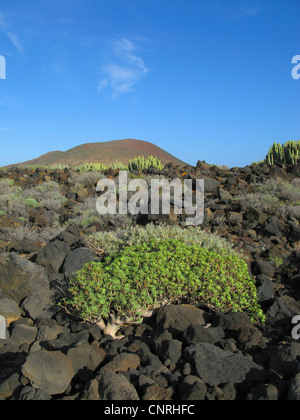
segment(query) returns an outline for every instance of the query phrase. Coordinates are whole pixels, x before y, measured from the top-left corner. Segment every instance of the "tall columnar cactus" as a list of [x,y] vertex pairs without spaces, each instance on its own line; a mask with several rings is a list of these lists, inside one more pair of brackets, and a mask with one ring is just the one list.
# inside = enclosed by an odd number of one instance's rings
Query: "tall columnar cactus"
[[123,164],[119,162],[116,162],[109,165],[108,166],[101,163],[84,163],[76,166],[75,169],[81,172],[88,172],[92,171],[101,172],[111,168],[112,169],[118,169],[131,171],[134,170],[143,171],[141,170],[147,169],[151,167],[154,167],[160,170],[164,168],[163,164],[158,158],[151,156],[146,157],[144,156],[140,156],[129,161],[128,165]]
[[300,140],[298,141],[289,141],[286,143],[281,145],[276,143],[272,146],[265,160],[268,166],[272,166],[278,164],[295,164],[300,163]]
[[161,161],[157,158],[152,156],[144,157],[146,156],[140,156],[129,161],[128,168],[129,171],[133,170],[137,170],[142,171],[143,169],[147,169],[151,167],[154,167],[160,170],[164,168],[164,166]]

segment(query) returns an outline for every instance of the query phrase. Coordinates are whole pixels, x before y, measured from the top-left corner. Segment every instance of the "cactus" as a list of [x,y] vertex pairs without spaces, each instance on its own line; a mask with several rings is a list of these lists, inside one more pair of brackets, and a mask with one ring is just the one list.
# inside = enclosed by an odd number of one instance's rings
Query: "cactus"
[[269,167],[278,164],[296,164],[300,163],[300,141],[288,141],[287,143],[283,144],[274,143],[266,157],[265,161]]
[[110,168],[113,169],[126,169],[126,165],[125,165],[121,163],[117,162],[107,166],[101,163],[85,163],[77,165],[74,169],[77,170],[82,173],[87,172],[93,171],[100,172],[104,171]]
[[84,163],[77,165],[74,169],[80,172],[88,172],[93,171],[100,172],[104,171],[108,169],[117,169],[126,170],[130,171],[135,170],[141,171],[148,168],[153,167],[158,168],[156,169],[162,170],[164,167],[163,163],[157,158],[152,156],[144,157],[146,156],[140,156],[129,161],[128,165],[123,164],[119,162],[116,162],[108,166],[101,163]]
[[[116,169],[132,171],[135,170],[141,171],[148,168],[153,167],[157,168],[158,170],[162,170],[164,167],[163,163],[156,157],[152,156],[139,156],[129,161],[128,165],[120,162],[115,162],[109,165],[107,165],[100,163],[82,163],[75,166],[70,165],[70,166],[62,164],[54,164],[47,166],[42,167],[45,169],[50,169],[54,170],[58,169],[63,170],[68,168],[73,169],[81,173],[89,172],[93,171],[98,172],[102,172],[109,169]],[[29,166],[29,168],[34,170],[39,166]]]
[[165,167],[164,166],[161,161],[157,158],[152,156],[144,157],[146,156],[140,156],[142,157],[135,158],[129,161],[128,168],[129,171],[136,170],[141,171],[148,168],[153,167],[157,168],[157,169],[161,170]]

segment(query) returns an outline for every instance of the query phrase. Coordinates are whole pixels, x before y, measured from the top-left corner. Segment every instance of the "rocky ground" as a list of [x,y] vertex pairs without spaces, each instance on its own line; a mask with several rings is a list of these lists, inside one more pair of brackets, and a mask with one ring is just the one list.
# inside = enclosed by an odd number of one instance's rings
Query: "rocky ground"
[[[85,244],[86,236],[103,229],[114,229],[123,223],[167,223],[184,224],[185,216],[145,216],[126,221],[113,218],[95,220],[88,224],[72,223],[78,216],[77,207],[96,197],[95,180],[88,176],[83,177],[68,170],[33,170],[16,168],[0,173],[0,182],[9,179],[17,187],[24,190],[48,182],[56,182],[64,199],[59,209],[48,206],[28,206],[25,217],[12,212],[0,215],[0,314],[5,316],[9,325],[7,339],[0,341],[0,398],[12,400],[186,400],[300,400],[300,344],[292,336],[292,318],[300,314],[300,201],[292,203],[282,200],[266,205],[257,185],[294,185],[293,193],[299,189],[300,166],[282,167],[252,166],[241,169],[212,167],[200,161],[197,166],[181,168],[168,165],[160,174],[168,178],[205,179],[206,204],[204,229],[226,238],[245,254],[252,274],[256,278],[260,302],[266,315],[266,323],[262,326],[253,326],[246,315],[214,313],[207,308],[182,305],[164,307],[141,325],[125,325],[120,332],[126,337],[118,341],[104,335],[97,326],[72,319],[55,304],[55,294],[66,278],[85,264],[98,258]],[[151,168],[143,173],[133,173],[134,177],[159,175],[158,170]],[[114,178],[118,172],[110,170],[102,175]],[[48,230],[53,237],[43,234]]]

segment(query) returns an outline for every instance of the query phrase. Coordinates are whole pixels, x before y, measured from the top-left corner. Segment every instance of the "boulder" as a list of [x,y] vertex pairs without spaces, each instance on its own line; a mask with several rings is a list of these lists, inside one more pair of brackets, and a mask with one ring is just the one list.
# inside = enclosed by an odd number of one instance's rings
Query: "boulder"
[[6,399],[11,397],[19,386],[21,386],[20,377],[18,373],[14,373],[5,380],[0,384],[0,399]]
[[8,326],[13,322],[19,319],[21,315],[21,311],[19,307],[16,303],[15,301],[8,299],[1,299],[0,302],[0,315],[2,315],[6,320]]
[[61,233],[60,237],[59,238],[63,241],[65,242],[71,247],[75,244],[80,241],[81,235],[81,231],[80,227],[76,226],[69,226],[67,230]]
[[185,392],[182,396],[182,400],[189,401],[204,401],[206,396],[207,388],[204,382],[196,382],[192,385],[190,389],[185,391]]
[[8,251],[11,252],[15,251],[16,252],[20,254],[29,254],[38,253],[40,250],[42,246],[40,242],[38,241],[28,239],[24,239],[24,240],[17,242],[11,242],[8,246]]
[[38,255],[36,260],[37,264],[44,267],[47,273],[58,273],[62,266],[66,257],[70,252],[70,248],[68,244],[64,242],[56,241],[58,242],[53,242],[46,245],[43,249]]
[[35,389],[29,386],[25,386],[27,387],[23,388],[19,395],[19,396],[18,400],[23,401],[50,401],[52,398],[44,391]]
[[43,344],[44,347],[49,350],[60,350],[64,352],[71,348],[80,346],[84,344],[88,343],[89,338],[89,334],[88,331],[82,331],[78,333],[64,333],[60,335],[57,339],[49,341]]
[[33,294],[26,298],[21,307],[25,312],[28,315],[34,320],[41,319],[51,319],[53,315],[54,315],[56,311],[54,307],[54,300],[53,302],[54,293],[50,290],[40,290],[38,293]]
[[125,401],[135,401],[140,400],[136,390],[132,384],[121,374],[114,373],[106,369],[102,369],[96,379],[90,382],[86,389],[86,396],[88,400]]
[[[169,371],[168,370],[161,361],[158,356],[152,353],[149,349],[150,348],[142,347],[137,351],[139,357],[141,361],[141,365],[147,367],[144,369],[151,369],[151,371],[157,375],[161,375],[162,373],[166,373]],[[144,368],[140,367],[140,371],[144,374],[143,370]]]
[[268,218],[268,216],[264,213],[252,207],[251,207],[247,209],[247,210],[244,214],[244,220],[248,223],[254,227],[251,228],[254,228],[258,225],[262,225],[265,223]]
[[282,236],[281,226],[280,226],[278,218],[276,216],[272,216],[268,221],[265,226],[264,228],[264,232],[265,234],[270,236],[274,236],[278,238],[281,238]]
[[207,329],[202,326],[198,325],[191,324],[184,333],[184,340],[188,345],[197,343],[201,342],[204,343],[215,344],[219,341],[225,337],[224,331],[220,327]]
[[182,354],[182,342],[174,339],[173,340],[167,341],[162,343],[161,348],[161,358],[165,363],[168,359],[169,360],[171,364],[176,365],[181,358]]
[[228,383],[243,383],[246,379],[250,381],[263,381],[266,376],[262,367],[256,364],[247,357],[239,354],[235,354],[222,350],[217,347],[207,343],[198,343],[187,347],[184,354],[185,359],[193,365],[198,376],[208,385],[213,386]]
[[277,178],[281,179],[285,181],[289,181],[289,177],[284,169],[277,166],[273,166],[270,168],[269,175],[270,177]]
[[18,324],[14,326],[11,336],[11,341],[14,343],[18,346],[20,346],[24,344],[31,344],[36,340],[37,332],[38,332],[36,327],[34,327],[27,325],[22,324],[18,325]]
[[168,360],[174,365],[178,362],[181,357],[182,353],[182,345],[181,341],[176,340],[172,339],[172,335],[166,331],[154,338],[154,345],[156,353],[163,362],[165,362]]
[[275,292],[273,284],[269,277],[263,274],[260,274],[256,279],[257,284],[258,288],[258,293],[259,302],[262,303],[267,302],[273,299],[275,294]]
[[172,399],[173,391],[170,389],[166,389],[158,384],[157,383],[147,386],[144,391],[141,399],[145,401],[169,401]]
[[43,289],[49,289],[48,280],[44,269],[37,265],[20,257],[14,253],[9,254],[0,254],[0,282],[1,296],[15,301],[19,305],[24,298],[34,293]]
[[71,362],[76,376],[78,374],[80,379],[85,382],[93,377],[94,371],[98,368],[105,358],[106,354],[105,351],[100,348],[91,346],[87,343],[78,347],[72,348],[68,350],[67,355]]
[[135,369],[135,370],[140,366],[141,362],[139,356],[135,354],[125,353],[125,352],[115,356],[113,360],[104,366],[104,369],[110,370],[110,371],[115,373],[120,372],[125,372],[129,370],[130,369]]
[[273,322],[276,321],[287,320],[285,319],[290,318],[300,314],[300,305],[296,300],[291,297],[287,296],[283,296],[279,298],[275,300],[275,301],[269,310],[268,309],[267,315],[270,320],[271,318]]
[[75,273],[76,272],[80,270],[88,263],[95,260],[96,257],[94,253],[88,249],[83,248],[79,248],[71,252],[67,257],[64,263],[63,268],[63,272],[67,274]]
[[203,181],[205,181],[205,193],[212,193],[218,190],[219,186],[220,186],[220,182],[214,179],[208,178],[207,178]]
[[230,212],[228,216],[228,220],[230,224],[230,225],[234,226],[240,224],[242,224],[243,220],[243,215],[240,213],[234,212]]
[[37,339],[38,342],[41,343],[57,339],[57,337],[61,334],[69,332],[69,330],[65,327],[64,327],[57,325],[49,327],[50,326],[45,325],[45,326],[40,327],[38,332]]
[[257,268],[258,272],[260,275],[264,275],[272,278],[275,274],[275,269],[273,265],[270,262],[262,260],[257,260]]
[[190,375],[188,376],[182,380],[178,388],[178,393],[180,397],[181,400],[193,400],[204,401],[206,396],[207,388],[205,384],[200,378],[195,376]]
[[72,364],[69,358],[60,352],[48,352],[43,350],[29,355],[27,358],[25,363],[22,367],[22,372],[24,376],[30,380],[33,387],[44,391],[50,396],[64,393],[70,384],[75,374]]
[[156,325],[157,329],[161,331],[168,330],[175,336],[182,336],[185,330],[192,324],[196,324],[204,326],[206,323],[203,316],[204,312],[196,307],[188,305],[172,305],[161,308],[158,312],[156,318]]
[[228,331],[232,331],[235,332],[240,330],[243,328],[251,325],[251,320],[249,316],[243,313],[229,313],[227,314],[220,314],[219,317],[218,322],[218,326],[224,330]]
[[300,344],[295,342],[291,343],[292,344],[287,343],[283,343],[277,346],[270,349],[270,358],[271,356],[270,365],[270,369],[272,369],[276,372],[281,376],[286,375],[291,377],[295,375],[295,373],[299,371],[299,363],[298,359],[300,358]]

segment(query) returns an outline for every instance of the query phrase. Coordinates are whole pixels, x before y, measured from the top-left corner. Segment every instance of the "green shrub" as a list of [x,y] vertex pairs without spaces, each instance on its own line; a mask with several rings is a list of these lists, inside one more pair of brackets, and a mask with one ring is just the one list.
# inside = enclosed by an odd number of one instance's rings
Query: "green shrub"
[[65,202],[67,200],[66,197],[60,194],[60,186],[56,183],[51,181],[49,182],[45,182],[30,189],[22,191],[22,197],[26,198],[34,199],[38,202],[38,206],[42,208],[46,208],[49,210],[59,210]]
[[70,281],[69,292],[68,296],[63,299],[62,306],[82,320],[96,323],[104,319],[108,319],[110,314],[116,314],[134,320],[138,320],[144,310],[151,310],[166,304],[176,303],[205,304],[214,310],[228,312],[244,312],[250,315],[253,321],[260,322],[264,320],[263,312],[259,306],[254,281],[250,279],[247,264],[236,256],[224,253],[220,254],[203,248],[198,245],[189,245],[178,240],[165,240],[158,242],[146,242],[142,244],[129,246],[114,257],[108,257],[100,263],[91,263],[87,265]]
[[294,179],[291,183],[280,180],[269,180],[264,183],[256,184],[254,193],[243,195],[238,198],[252,207],[265,212],[275,212],[282,216],[288,216],[300,219],[300,187],[299,189],[300,179]]
[[8,194],[16,190],[15,184],[14,180],[7,178],[5,178],[0,180],[0,195]]
[[2,179],[0,182],[0,211],[4,211],[7,216],[20,217],[26,216],[28,208],[38,208],[36,207],[46,208],[49,210],[59,210],[67,199],[62,195],[60,193],[60,186],[56,183],[51,181],[42,183],[42,184],[24,190],[20,187],[15,186],[13,180],[9,179]]
[[26,207],[33,208],[37,208],[39,205],[37,201],[33,198],[27,198],[25,201],[25,203]]

